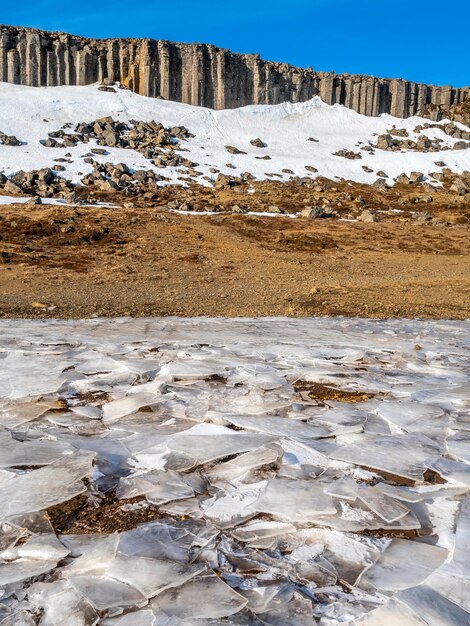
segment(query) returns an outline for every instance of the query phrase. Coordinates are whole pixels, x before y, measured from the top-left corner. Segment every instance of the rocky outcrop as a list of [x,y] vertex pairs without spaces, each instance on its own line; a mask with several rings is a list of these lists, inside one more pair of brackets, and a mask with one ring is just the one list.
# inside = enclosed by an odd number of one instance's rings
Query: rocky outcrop
[[446,110],[470,99],[470,88],[435,87],[396,79],[382,79],[369,76],[327,73],[294,67],[287,64],[264,61],[257,55],[234,54],[227,50],[204,44],[185,44],[145,39],[112,39],[102,40],[88,39],[62,33],[52,33],[26,28],[0,26],[0,81],[33,86],[84,85],[100,81],[118,82],[139,94],[219,109],[255,104],[275,104],[287,101],[296,102],[305,101],[318,94],[327,104],[340,103],[360,113],[371,116],[387,113],[403,118],[431,110],[444,114]]

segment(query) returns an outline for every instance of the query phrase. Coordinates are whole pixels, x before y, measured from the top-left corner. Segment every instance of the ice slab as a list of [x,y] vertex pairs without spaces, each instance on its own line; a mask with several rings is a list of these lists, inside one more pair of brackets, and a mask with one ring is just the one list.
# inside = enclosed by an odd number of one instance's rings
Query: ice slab
[[411,434],[371,437],[365,437],[362,442],[340,447],[330,454],[331,458],[374,469],[412,480],[421,480],[426,468],[426,462],[437,459],[440,454],[440,446],[423,434]]
[[448,555],[448,551],[440,547],[422,543],[398,539],[394,539],[371,567],[365,571],[358,581],[359,586],[366,588],[370,585],[378,589],[388,591],[397,591],[407,589],[421,583],[444,563]]
[[[187,623],[187,620],[218,619],[233,615],[245,607],[248,601],[232,589],[219,578],[211,573],[199,576],[177,589],[167,591],[160,594],[151,602],[151,606],[156,614],[162,613],[170,617],[174,616]],[[211,602],[201,602],[201,598],[209,598]]]
[[323,487],[320,482],[301,480],[269,480],[264,490],[253,506],[260,512],[272,515],[278,519],[291,522],[302,522],[318,521],[320,517],[335,515],[336,511],[332,498],[324,492]]
[[94,453],[77,453],[63,460],[56,461],[45,467],[22,474],[14,474],[6,480],[0,481],[0,520],[6,520],[16,515],[38,511],[46,509],[56,504],[67,501],[84,492],[86,488],[81,479],[90,474],[94,457]]

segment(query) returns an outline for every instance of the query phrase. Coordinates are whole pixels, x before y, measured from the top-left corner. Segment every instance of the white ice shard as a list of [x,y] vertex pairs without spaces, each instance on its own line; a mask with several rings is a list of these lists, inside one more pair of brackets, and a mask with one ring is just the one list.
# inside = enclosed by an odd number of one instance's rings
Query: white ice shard
[[55,568],[58,562],[56,559],[52,560],[25,558],[20,558],[13,561],[0,564],[0,587],[20,582],[45,573]]
[[150,603],[154,612],[160,612],[168,616],[174,616],[187,623],[192,620],[211,619],[220,619],[235,614],[247,605],[247,600],[233,590],[219,578],[213,574],[208,573],[197,577],[177,589],[170,589],[160,594]]
[[332,458],[362,466],[372,468],[412,480],[421,480],[426,468],[426,463],[438,458],[440,454],[440,446],[424,435],[412,433],[400,435],[371,437],[364,437],[363,442],[339,447],[328,456]]
[[92,465],[95,454],[83,452],[76,453],[42,468],[21,474],[16,474],[5,480],[0,481],[0,522],[16,515],[43,510],[54,505],[69,500],[87,490],[81,479],[91,474]]
[[384,494],[381,490],[373,486],[363,485],[357,489],[357,497],[372,511],[379,517],[389,524],[403,518],[410,513],[410,509],[401,502]]
[[124,417],[137,411],[143,407],[150,406],[157,403],[160,399],[157,395],[148,392],[144,393],[135,393],[102,405],[103,419],[108,424],[118,420],[122,417]]
[[19,559],[54,560],[59,561],[63,559],[69,554],[69,550],[57,539],[53,533],[49,534],[34,535],[25,542],[17,545],[1,552],[0,557],[6,561],[11,561],[15,559]]
[[258,499],[253,505],[258,512],[272,515],[277,519],[290,522],[311,522],[320,521],[322,517],[336,515],[336,510],[332,498],[324,492],[322,484],[317,481],[277,479],[267,481],[266,487]]
[[99,621],[99,616],[85,598],[65,581],[59,581],[51,583],[36,583],[29,588],[28,593],[28,597],[31,603],[38,609],[42,609],[41,622],[41,626],[95,626]]
[[175,471],[153,471],[132,475],[128,477],[121,478],[116,493],[117,497],[124,499],[132,498],[144,495],[148,501],[154,504],[162,504],[167,502],[189,498],[194,495],[194,491]]
[[246,478],[252,472],[263,467],[278,464],[283,454],[282,448],[274,444],[269,447],[262,447],[240,455],[233,459],[223,463],[218,464],[209,469],[205,470],[205,475],[212,484],[223,481],[227,482],[231,482]]
[[297,441],[308,443],[310,440],[329,436],[331,431],[329,428],[288,418],[282,418],[275,416],[258,416],[254,417],[248,416],[229,416],[224,419],[230,423],[240,428],[273,435],[277,435],[281,437],[291,438]]
[[34,441],[20,441],[13,438],[9,432],[5,431],[0,431],[0,468],[23,466],[40,466],[49,464],[63,457],[73,453],[73,448],[65,442],[44,440]]
[[261,482],[244,485],[229,489],[211,498],[204,501],[201,505],[204,513],[204,517],[210,520],[216,525],[221,528],[227,528],[236,526],[255,516],[257,512],[256,504],[260,496],[266,488],[267,481],[259,481]]
[[357,584],[367,589],[371,586],[380,591],[393,592],[413,587],[421,583],[434,571],[444,563],[448,555],[448,551],[440,547],[418,542],[399,539],[394,539],[371,567],[366,570],[359,579]]
[[470,623],[470,613],[459,606],[442,595],[437,591],[424,584],[398,592],[396,598],[414,612],[423,620],[425,624],[444,626],[460,626]]
[[40,402],[26,402],[6,403],[2,406],[0,406],[0,426],[11,429],[15,428],[21,425],[39,418],[52,408],[57,408],[57,404],[53,402],[38,401]]
[[0,398],[19,399],[30,397],[36,397],[56,392],[62,385],[63,379],[60,375],[71,363],[61,358],[52,359],[47,356],[40,356],[35,354],[33,359],[27,352],[16,350],[8,353],[1,362],[0,375]]

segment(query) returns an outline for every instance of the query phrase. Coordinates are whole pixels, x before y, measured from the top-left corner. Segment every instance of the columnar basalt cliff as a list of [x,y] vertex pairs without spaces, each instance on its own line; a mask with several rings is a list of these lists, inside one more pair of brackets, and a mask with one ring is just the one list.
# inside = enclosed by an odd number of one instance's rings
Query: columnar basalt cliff
[[435,87],[397,79],[382,79],[369,76],[327,73],[294,67],[287,64],[264,61],[257,55],[235,54],[227,50],[204,44],[185,44],[145,39],[112,39],[102,40],[88,39],[67,34],[46,32],[27,28],[0,26],[0,81],[33,86],[84,85],[105,80],[115,81],[142,95],[161,98],[219,109],[255,104],[276,104],[286,101],[297,102],[307,100],[318,94],[327,104],[340,103],[360,113],[371,116],[388,113],[401,118],[430,111],[431,117],[437,118],[441,112],[470,98],[470,88]]

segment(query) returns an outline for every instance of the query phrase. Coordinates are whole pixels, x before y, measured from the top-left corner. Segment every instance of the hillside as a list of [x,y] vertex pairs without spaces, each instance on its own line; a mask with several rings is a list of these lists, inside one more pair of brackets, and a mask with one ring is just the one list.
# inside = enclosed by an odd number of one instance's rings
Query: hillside
[[[329,106],[316,97],[304,103],[246,107],[238,109],[219,111],[139,96],[128,90],[110,87],[104,92],[96,85],[81,87],[32,88],[2,83],[0,87],[0,132],[17,139],[0,145],[0,171],[8,176],[20,170],[29,171],[56,166],[60,177],[79,183],[84,176],[93,172],[96,164],[125,163],[130,169],[151,171],[163,178],[162,183],[195,181],[205,185],[213,183],[219,174],[238,176],[247,172],[259,180],[288,180],[294,177],[327,177],[371,184],[377,180],[380,171],[389,184],[402,173],[422,172],[425,176],[448,169],[459,174],[470,168],[470,129],[459,123],[429,124],[429,120],[413,117],[404,120],[385,115],[376,118],[366,117],[339,105]],[[173,136],[158,126],[138,129],[131,121],[158,123],[168,130],[183,127],[187,130]],[[82,122],[88,124],[107,117],[97,133],[93,126],[78,128]]]

